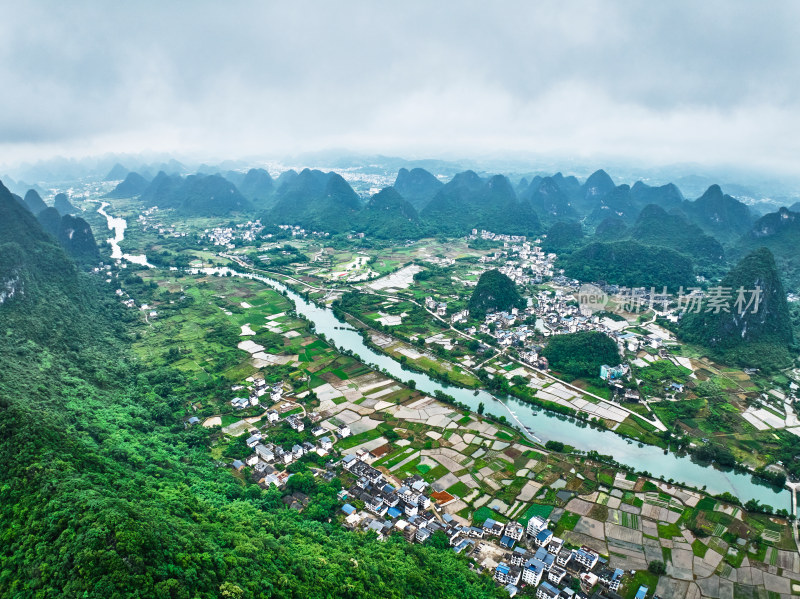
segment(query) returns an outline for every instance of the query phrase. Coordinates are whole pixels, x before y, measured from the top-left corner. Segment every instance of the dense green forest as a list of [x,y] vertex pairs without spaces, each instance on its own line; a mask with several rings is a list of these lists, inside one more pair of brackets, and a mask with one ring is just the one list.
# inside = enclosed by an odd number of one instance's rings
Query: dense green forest
[[700,227],[690,222],[680,214],[669,214],[662,208],[656,205],[648,205],[642,210],[629,234],[630,238],[644,244],[668,248],[686,254],[699,263],[720,263],[724,258],[724,250],[721,244],[710,235],[706,235]]
[[548,360],[550,368],[558,372],[576,377],[597,378],[600,372],[600,367],[605,364],[612,366],[618,365],[621,360],[616,343],[611,338],[604,334],[596,331],[581,331],[575,333],[551,336],[542,353]]
[[492,269],[482,273],[468,303],[468,307],[472,317],[482,319],[489,311],[505,311],[515,308],[521,309],[525,307],[525,302],[511,279],[496,269]]
[[709,347],[723,360],[735,363],[766,368],[786,367],[792,362],[788,349],[794,343],[792,325],[785,292],[772,253],[766,248],[759,248],[742,259],[720,282],[720,299],[727,298],[723,307],[717,307],[718,302],[706,298],[698,312],[689,312],[682,318],[679,331],[684,339]]
[[559,260],[559,264],[564,270],[567,276],[584,281],[602,281],[629,287],[655,287],[659,289],[666,285],[670,290],[676,290],[681,286],[690,287],[695,281],[692,264],[689,258],[671,249],[646,245],[633,241],[611,243],[601,242],[593,242]]
[[542,242],[542,250],[549,253],[551,252],[559,254],[569,253],[584,243],[584,233],[583,228],[579,222],[567,222],[559,221],[548,229],[546,238]]
[[202,384],[163,364],[144,364],[131,357],[129,350],[139,316],[122,308],[105,283],[79,271],[57,243],[41,229],[39,223],[0,187],[0,316],[4,333],[0,347],[0,530],[0,597],[73,597],[101,598],[146,597],[485,597],[499,594],[490,578],[470,571],[465,560],[448,549],[409,544],[396,537],[380,543],[372,535],[347,532],[336,522],[338,482],[325,483],[303,474],[290,478],[290,487],[310,494],[312,505],[301,514],[284,507],[279,490],[264,491],[234,477],[229,469],[216,466],[208,453],[209,430],[183,427],[186,402],[221,392],[228,384],[222,379]]

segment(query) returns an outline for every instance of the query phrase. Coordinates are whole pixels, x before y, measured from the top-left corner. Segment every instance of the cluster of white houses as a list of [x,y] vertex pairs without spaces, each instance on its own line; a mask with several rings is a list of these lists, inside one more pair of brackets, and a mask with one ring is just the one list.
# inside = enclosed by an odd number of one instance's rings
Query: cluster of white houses
[[[514,596],[520,586],[534,586],[538,599],[579,599],[589,597],[582,591],[576,591],[575,580],[579,581],[581,589],[589,589],[601,583],[608,594],[599,596],[613,598],[622,581],[623,570],[609,568],[606,560],[590,547],[570,548],[548,528],[548,522],[535,515],[526,526],[514,521],[503,523],[487,518],[480,527],[460,524],[454,517],[434,507],[430,485],[417,475],[404,479],[398,488],[389,482],[379,470],[370,465],[370,453],[360,450],[343,458],[339,465],[355,479],[350,488],[341,490],[338,497],[346,502],[341,509],[344,514],[344,525],[349,529],[372,530],[381,540],[398,530],[408,542],[424,543],[437,533],[444,534],[454,552],[469,554],[479,542],[490,539],[509,552],[494,569],[494,578]],[[265,487],[282,487],[291,475],[278,464],[288,465],[311,451],[325,456],[333,447],[333,440],[327,436],[320,437],[316,443],[305,442],[285,449],[271,443],[264,443],[261,433],[256,432],[245,441],[254,452],[243,461],[235,460],[234,467],[240,470],[246,465],[251,467],[253,479]],[[353,503],[364,506],[360,511]],[[329,462],[329,469],[337,465]]]
[[[398,530],[408,542],[424,543],[438,532],[444,534],[455,552],[469,554],[479,542],[490,539],[509,551],[494,571],[494,578],[514,596],[519,586],[536,586],[536,596],[541,599],[580,599],[589,597],[582,591],[574,591],[572,581],[579,580],[581,588],[588,589],[602,583],[607,594],[599,596],[613,597],[622,582],[623,570],[607,568],[607,561],[589,547],[572,548],[566,546],[564,540],[554,536],[544,519],[534,516],[526,526],[514,521],[504,524],[489,518],[480,526],[462,525],[451,515],[433,508],[429,484],[417,475],[404,479],[399,489],[390,483],[379,470],[367,463],[368,455],[363,452],[344,457],[341,464],[356,480],[348,489],[343,489],[338,496],[345,502],[341,509],[344,514],[344,525],[350,529],[373,530],[380,540]],[[360,511],[352,503],[364,503]]]
[[201,237],[207,238],[213,245],[225,247],[232,250],[235,247],[234,240],[239,239],[245,242],[251,242],[256,240],[259,234],[263,231],[264,227],[259,220],[256,220],[236,225],[235,227],[216,227],[212,229],[206,229]]
[[321,456],[327,455],[333,447],[333,440],[328,436],[324,436],[318,439],[316,443],[306,442],[295,444],[290,448],[284,448],[272,443],[262,443],[263,437],[260,432],[254,432],[245,442],[254,452],[242,460],[234,460],[233,467],[239,471],[246,466],[251,467],[256,481],[262,483],[266,486],[272,485],[281,486],[285,480],[279,477],[279,473],[274,466],[280,464],[287,465],[309,453],[314,452]]
[[[382,539],[397,530],[410,542],[424,543],[436,532],[445,534],[451,547],[458,553],[471,550],[479,539],[492,535],[503,529],[502,525],[488,521],[481,527],[466,526],[459,523],[449,514],[438,515],[431,498],[429,484],[417,475],[406,478],[398,489],[387,481],[381,472],[364,461],[367,455],[347,455],[342,461],[342,466],[356,478],[355,484],[342,493],[342,498],[364,502],[364,510],[360,511],[348,502],[341,508],[345,515],[345,527],[372,530]],[[519,524],[511,533],[521,538],[525,529]]]
[[441,317],[445,316],[447,312],[447,302],[438,302],[434,300],[431,296],[425,297],[425,307],[430,311]]
[[499,270],[518,284],[541,283],[545,277],[552,277],[554,273],[554,263],[557,257],[555,253],[545,253],[539,245],[540,240],[530,242],[523,236],[497,234],[484,230],[479,233],[475,228],[472,233],[467,239],[479,238],[484,240],[497,241],[503,242],[503,250],[496,251],[479,259],[481,263],[495,262],[500,263]]
[[[304,238],[310,235],[318,237],[329,237],[330,233],[322,231],[311,231],[297,225],[283,224],[277,226],[282,230],[297,238]],[[263,237],[268,238],[272,237],[272,234],[268,234]]]
[[588,596],[582,591],[576,591],[570,583],[574,580],[578,580],[582,589],[588,590],[600,582],[611,594],[619,590],[624,573],[622,569],[608,569],[606,560],[590,547],[568,548],[562,539],[555,537],[544,519],[535,515],[528,523],[526,530],[529,549],[521,546],[515,547],[512,539],[521,540],[521,526],[513,521],[503,527],[492,521],[487,520],[498,533],[503,535],[499,544],[512,550],[495,569],[495,579],[514,595],[519,585],[530,585],[536,588],[536,598],[541,599],[576,599]]
[[472,229],[471,235],[467,236],[468,239],[472,239],[479,238],[484,240],[501,241],[507,243],[523,243],[527,240],[526,236],[517,235],[499,234],[486,230]]
[[341,508],[345,515],[345,526],[352,529],[373,530],[381,540],[396,530],[401,532],[408,541],[423,543],[438,531],[442,531],[454,546],[461,542],[462,527],[454,522],[451,516],[445,515],[441,519],[431,510],[432,504],[429,484],[417,475],[404,479],[401,486],[397,488],[386,480],[382,473],[361,458],[367,456],[346,455],[341,465],[357,479],[350,489],[341,491],[340,497],[347,500],[358,500],[364,503],[364,510],[360,511],[348,502]]
[[[283,395],[283,382],[279,381],[271,385],[266,382],[264,378],[256,378],[252,380],[253,385],[250,391],[248,397],[237,397],[230,401],[231,405],[237,409],[243,409],[249,407],[260,405],[262,396],[269,394],[269,400],[273,403],[280,401]],[[243,385],[233,385],[232,391],[240,391],[248,389]]]

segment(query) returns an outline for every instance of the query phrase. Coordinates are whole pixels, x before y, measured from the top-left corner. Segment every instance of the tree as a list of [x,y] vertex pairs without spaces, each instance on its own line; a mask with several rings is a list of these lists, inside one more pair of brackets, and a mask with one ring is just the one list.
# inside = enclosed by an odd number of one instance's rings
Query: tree
[[483,415],[485,408],[485,406],[483,402],[480,402],[477,409],[477,413],[480,415]]
[[649,563],[648,567],[648,571],[655,575],[660,576],[666,574],[666,566],[663,561],[658,560],[654,560]]
[[545,448],[552,451],[557,452],[563,452],[565,447],[563,442],[558,441],[550,440],[545,443]]
[[428,544],[432,547],[439,549],[448,549],[450,546],[449,539],[446,533],[441,530],[437,530],[439,531],[434,532],[428,540]]
[[469,301],[468,307],[471,315],[480,319],[489,311],[505,311],[515,307],[524,308],[525,302],[517,290],[512,280],[498,270],[494,269],[483,272],[478,282]]
[[551,369],[575,377],[595,378],[599,376],[601,366],[605,364],[613,366],[619,364],[621,360],[616,343],[609,337],[603,333],[596,331],[581,331],[575,333],[552,336],[542,353],[548,360]]

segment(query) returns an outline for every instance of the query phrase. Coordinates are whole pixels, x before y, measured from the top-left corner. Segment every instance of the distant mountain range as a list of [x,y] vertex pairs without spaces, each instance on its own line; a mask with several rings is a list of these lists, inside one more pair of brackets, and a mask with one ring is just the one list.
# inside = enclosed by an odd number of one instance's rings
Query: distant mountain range
[[116,181],[124,179],[130,171],[119,163],[115,163],[103,180],[107,181]]
[[416,210],[420,210],[427,205],[445,184],[429,172],[422,168],[415,168],[411,170],[404,168],[400,168],[393,186],[395,190],[413,206]]
[[[141,193],[140,198],[146,205],[174,209],[180,213],[199,216],[221,216],[236,212],[252,211],[253,206],[232,183],[219,175],[191,175],[185,178],[178,175],[169,175],[161,170]],[[119,187],[111,193],[119,191]]]
[[[330,233],[361,232],[380,239],[408,239],[439,235],[464,235],[475,229],[532,236],[551,233],[562,238],[544,242],[556,252],[570,252],[590,243],[632,241],[648,248],[666,248],[688,258],[699,273],[714,277],[726,260],[739,258],[761,243],[769,247],[786,274],[789,289],[800,290],[800,260],[793,248],[800,244],[800,226],[777,227],[800,207],[757,217],[748,206],[712,183],[698,199],[686,199],[675,184],[651,186],[641,181],[619,185],[603,170],[594,171],[582,184],[574,175],[533,176],[513,183],[503,175],[483,177],[470,170],[458,173],[445,183],[423,167],[400,167],[392,187],[364,199],[339,174],[310,169],[285,171],[275,179],[264,168],[184,177],[162,171],[150,180],[140,173],[130,172],[107,197],[139,197],[148,205],[172,208],[186,215],[218,216],[247,211],[271,224],[292,224]],[[44,207],[30,191],[23,201],[33,212]],[[121,176],[122,169],[114,167],[108,175]]]

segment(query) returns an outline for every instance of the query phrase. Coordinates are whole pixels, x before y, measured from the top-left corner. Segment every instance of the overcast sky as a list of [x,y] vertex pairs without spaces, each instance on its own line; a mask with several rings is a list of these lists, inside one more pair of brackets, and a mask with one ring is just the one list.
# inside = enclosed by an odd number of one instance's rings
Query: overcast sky
[[516,152],[587,159],[619,158],[654,163],[745,164],[797,173],[800,144],[800,2],[531,2],[217,2],[53,2],[7,3],[0,22],[0,161],[30,160],[59,153],[77,156],[126,151],[173,151],[205,159],[294,153],[334,147],[415,157],[512,155]]

